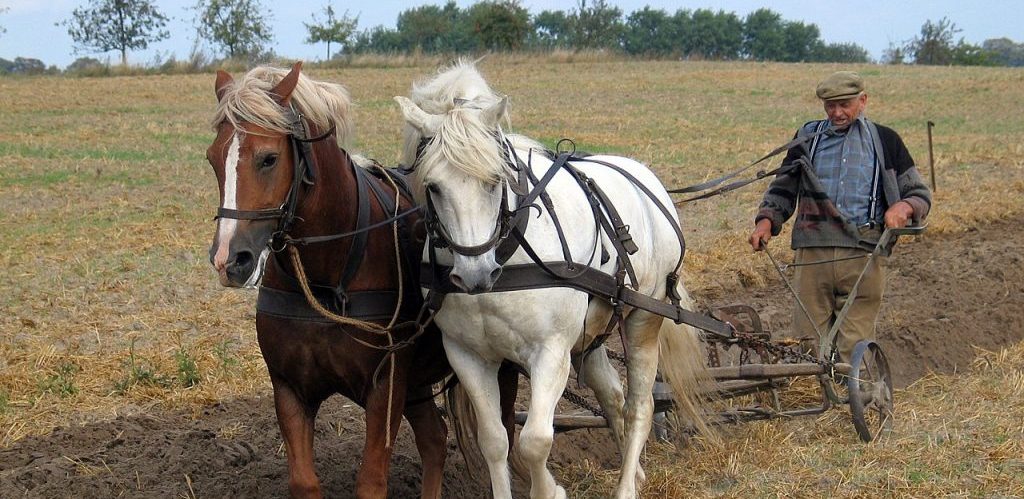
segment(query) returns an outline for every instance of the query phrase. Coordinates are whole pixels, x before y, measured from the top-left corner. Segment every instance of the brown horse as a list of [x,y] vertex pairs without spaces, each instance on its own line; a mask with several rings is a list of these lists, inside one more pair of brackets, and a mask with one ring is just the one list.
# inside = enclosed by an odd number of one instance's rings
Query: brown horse
[[[227,72],[218,72],[215,89],[218,100],[214,123],[218,135],[206,153],[219,181],[220,196],[217,230],[209,256],[224,286],[260,286],[256,318],[257,337],[272,383],[278,420],[287,451],[290,495],[297,497],[321,497],[321,489],[313,463],[314,418],[323,400],[337,392],[359,404],[366,410],[366,440],[355,492],[358,497],[385,497],[391,451],[403,413],[410,424],[423,464],[422,497],[439,497],[446,450],[447,428],[429,391],[450,372],[437,329],[420,325],[422,299],[416,273],[423,240],[412,235],[419,217],[408,196],[402,195],[399,180],[383,170],[359,167],[338,143],[346,144],[352,129],[347,91],[339,85],[311,80],[301,74],[301,62],[290,71],[265,67],[255,68],[236,82]],[[504,384],[514,402],[515,381]],[[302,290],[303,281],[309,282],[308,293]],[[511,401],[505,410],[511,419]]]

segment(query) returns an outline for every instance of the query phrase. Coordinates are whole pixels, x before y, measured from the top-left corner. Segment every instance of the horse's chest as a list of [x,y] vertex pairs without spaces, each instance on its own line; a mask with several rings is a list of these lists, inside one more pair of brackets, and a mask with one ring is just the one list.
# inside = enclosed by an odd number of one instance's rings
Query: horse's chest
[[515,360],[530,350],[552,342],[570,344],[578,337],[582,330],[587,310],[587,296],[583,293],[565,288],[553,288],[536,290],[478,295],[449,295],[438,314],[436,319],[444,334],[447,341],[458,341],[462,347],[494,360],[507,359]]

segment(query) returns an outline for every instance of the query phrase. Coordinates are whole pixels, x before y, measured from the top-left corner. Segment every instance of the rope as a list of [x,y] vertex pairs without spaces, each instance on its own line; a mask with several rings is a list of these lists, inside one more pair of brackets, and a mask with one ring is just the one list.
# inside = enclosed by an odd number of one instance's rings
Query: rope
[[327,309],[316,299],[311,290],[308,283],[308,278],[306,274],[296,247],[289,245],[288,249],[296,274],[300,287],[310,306],[319,313],[325,317],[339,324],[354,327],[367,332],[382,335],[388,334],[386,328],[380,325],[336,314]]
[[[409,345],[425,331],[426,324],[420,326],[418,331],[408,340],[398,343],[394,341],[393,330],[399,320],[404,296],[404,278],[398,229],[398,218],[401,199],[401,191],[392,177],[380,165],[375,165],[395,190],[395,213],[391,221],[397,266],[398,292],[397,302],[391,318],[386,327],[377,324],[336,314],[327,309],[314,296],[309,286],[309,282],[296,245],[288,245],[289,254],[301,289],[310,306],[323,316],[341,325],[354,327],[363,331],[384,336],[387,342],[386,347],[377,346],[353,336],[353,340],[369,348],[386,351],[384,362],[389,362],[389,370],[387,408],[385,422],[385,430],[386,434],[385,447],[390,449],[392,444],[392,431],[391,422],[394,403],[395,367],[394,357],[398,349]],[[377,371],[373,380],[377,379]]]
[[[404,297],[404,281],[402,259],[397,220],[392,225],[392,229],[397,267],[398,289],[398,296],[396,306],[392,317],[387,327],[387,339],[389,347],[393,346],[393,338],[391,332],[399,317]],[[386,426],[386,443],[385,448],[390,449],[392,440],[391,435],[392,430],[391,425],[393,402],[395,368],[394,349],[387,354],[390,366]],[[393,178],[380,166],[376,165],[383,175],[395,190],[395,215],[397,217],[401,200],[401,193]]]

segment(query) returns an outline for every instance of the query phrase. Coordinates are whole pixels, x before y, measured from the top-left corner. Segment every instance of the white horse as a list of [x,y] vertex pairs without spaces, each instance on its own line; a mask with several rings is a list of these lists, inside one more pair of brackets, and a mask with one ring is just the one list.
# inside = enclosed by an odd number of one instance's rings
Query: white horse
[[[449,279],[466,293],[448,294],[436,316],[450,363],[469,395],[478,417],[477,438],[488,465],[494,498],[511,497],[507,457],[510,444],[501,423],[496,373],[503,360],[510,360],[528,371],[531,384],[528,418],[520,433],[519,450],[531,476],[531,497],[566,497],[545,465],[553,440],[553,418],[557,403],[565,387],[573,357],[605,330],[614,312],[609,302],[566,287],[499,292],[489,292],[502,272],[493,245],[505,204],[513,210],[517,175],[509,147],[542,178],[553,163],[539,144],[522,136],[504,134],[500,125],[507,117],[507,100],[494,93],[471,63],[459,62],[427,81],[414,85],[411,98],[395,97],[407,122],[402,164],[415,165],[412,183],[422,203],[426,198],[455,250],[438,249],[437,262],[452,267]],[[700,381],[707,376],[696,330],[675,324],[645,310],[626,307],[623,320],[627,373],[627,398],[623,394],[617,372],[609,363],[603,346],[583,357],[581,373],[602,404],[623,457],[616,497],[636,497],[638,481],[644,478],[638,462],[652,425],[652,389],[659,366],[673,387],[678,412],[699,428],[706,428],[698,402]],[[637,291],[664,300],[667,292],[666,275],[679,271],[681,247],[671,224],[651,200],[622,174],[597,163],[581,161],[572,164],[608,193],[639,250],[631,256]],[[574,260],[614,275],[616,263],[612,242],[596,223],[590,203],[577,181],[564,170],[557,172],[546,188]],[[543,203],[536,202],[524,237],[542,260],[560,262],[565,258],[556,227]],[[644,184],[665,207],[674,205],[652,171],[634,160],[611,155],[592,158],[619,166]],[[520,247],[504,265],[531,263],[529,256]],[[684,307],[692,304],[681,284],[677,286]],[[602,246],[614,255],[601,264]],[[457,251],[469,246],[478,246],[477,251]]]

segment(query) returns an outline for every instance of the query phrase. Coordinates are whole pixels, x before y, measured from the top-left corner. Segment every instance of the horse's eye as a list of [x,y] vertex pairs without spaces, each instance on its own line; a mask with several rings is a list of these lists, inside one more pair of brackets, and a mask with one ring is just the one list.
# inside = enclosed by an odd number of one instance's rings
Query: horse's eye
[[440,190],[436,185],[431,183],[432,184],[426,184],[425,189],[430,193],[433,195],[440,195]]
[[264,169],[271,168],[276,165],[278,158],[278,154],[268,154],[260,161],[259,168]]

